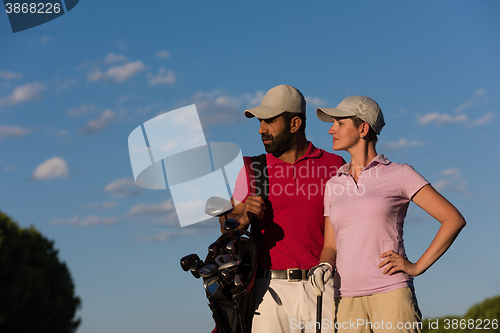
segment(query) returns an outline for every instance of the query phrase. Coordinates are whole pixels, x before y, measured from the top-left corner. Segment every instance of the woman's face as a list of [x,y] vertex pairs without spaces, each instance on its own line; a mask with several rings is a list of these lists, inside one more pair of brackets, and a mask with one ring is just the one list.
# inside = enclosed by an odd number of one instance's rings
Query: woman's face
[[333,124],[328,132],[330,134],[333,136],[333,144],[332,148],[336,151],[343,150],[347,150],[355,145],[360,139],[360,131],[353,123],[352,119],[348,118],[334,118]]

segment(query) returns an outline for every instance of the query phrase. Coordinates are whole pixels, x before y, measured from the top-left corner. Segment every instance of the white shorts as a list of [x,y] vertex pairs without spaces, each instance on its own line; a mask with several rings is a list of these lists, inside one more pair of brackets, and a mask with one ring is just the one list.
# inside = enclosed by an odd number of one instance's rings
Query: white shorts
[[[257,333],[271,333],[288,332],[292,333],[305,332],[316,332],[317,298],[310,284],[307,280],[297,282],[293,282],[283,279],[256,279],[254,299],[256,308],[252,325],[252,332]],[[333,326],[332,318],[333,308],[333,282],[331,278],[326,285],[323,295],[322,316],[322,333],[331,333]]]

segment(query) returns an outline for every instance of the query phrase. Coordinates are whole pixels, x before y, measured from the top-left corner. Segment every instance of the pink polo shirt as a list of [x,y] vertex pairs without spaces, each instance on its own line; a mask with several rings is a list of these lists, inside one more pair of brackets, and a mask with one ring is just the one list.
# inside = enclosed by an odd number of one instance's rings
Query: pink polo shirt
[[[323,246],[324,236],[323,196],[326,183],[345,162],[341,157],[317,148],[310,142],[309,147],[305,155],[292,164],[283,161],[270,154],[266,154],[267,165],[269,178],[269,199],[264,217],[260,222],[264,241],[259,245],[259,265],[263,267],[278,270],[285,270],[289,268],[295,268],[308,269],[318,264],[320,254]],[[243,177],[239,177],[233,196],[244,202],[249,189],[244,187],[249,186],[243,169]]]
[[357,184],[349,173],[350,162],[340,168],[338,174],[328,181],[325,190],[325,208],[324,215],[329,217],[335,233],[335,239],[337,250],[336,271],[334,281],[336,296],[352,297],[369,295],[386,292],[413,285],[413,278],[405,273],[397,273],[390,276],[383,274],[384,268],[377,267],[381,261],[380,254],[392,250],[404,256],[405,252],[403,241],[403,225],[409,203],[411,199],[421,188],[429,183],[409,165],[390,162],[384,155],[377,155],[360,173]]

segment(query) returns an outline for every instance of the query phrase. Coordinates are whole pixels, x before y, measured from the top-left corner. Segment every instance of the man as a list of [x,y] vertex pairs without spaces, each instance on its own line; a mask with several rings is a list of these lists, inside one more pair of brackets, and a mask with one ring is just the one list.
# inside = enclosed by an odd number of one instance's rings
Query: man
[[[252,332],[265,333],[315,331],[316,311],[316,296],[307,281],[308,270],[318,264],[323,242],[324,225],[323,206],[324,186],[344,162],[341,157],[317,148],[305,138],[306,102],[301,92],[292,86],[280,85],[268,90],[260,106],[244,111],[247,118],[257,117],[260,122],[259,132],[266,150],[267,169],[269,180],[269,195],[266,201],[260,196],[246,195],[253,192],[248,177],[239,177],[233,196],[234,211],[226,217],[238,219],[241,228],[248,228],[250,222],[249,213],[258,216],[262,237],[259,244],[258,268],[255,284],[255,303],[256,309],[252,326]],[[330,324],[333,304],[333,287],[331,283],[326,286],[323,311],[323,322]],[[226,218],[221,217],[221,226]]]

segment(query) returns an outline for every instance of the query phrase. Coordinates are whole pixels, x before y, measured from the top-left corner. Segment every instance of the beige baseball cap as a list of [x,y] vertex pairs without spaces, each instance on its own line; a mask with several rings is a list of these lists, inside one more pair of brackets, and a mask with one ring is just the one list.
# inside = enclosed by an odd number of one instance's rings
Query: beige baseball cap
[[306,102],[304,97],[298,89],[288,85],[279,85],[272,88],[267,92],[259,106],[246,110],[245,111],[245,116],[249,118],[256,117],[260,119],[268,119],[277,116],[286,111],[294,113],[306,113]]
[[379,135],[382,128],[385,124],[384,118],[381,110],[378,104],[371,98],[364,96],[352,96],[345,99],[335,108],[317,108],[317,115],[319,119],[325,122],[333,122],[333,117],[347,117],[356,116],[368,123],[375,132]]

